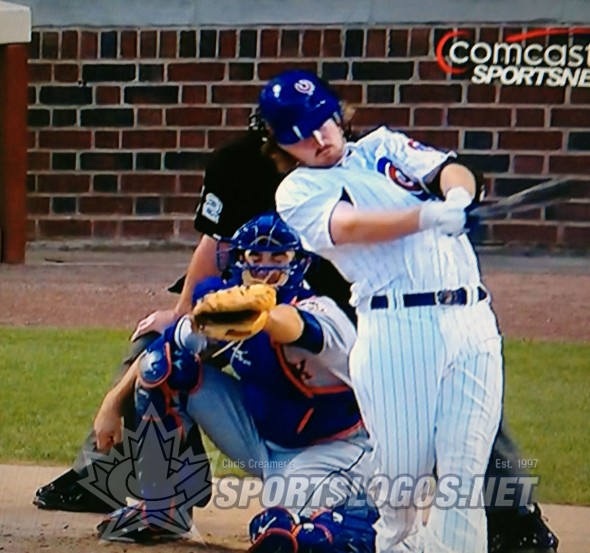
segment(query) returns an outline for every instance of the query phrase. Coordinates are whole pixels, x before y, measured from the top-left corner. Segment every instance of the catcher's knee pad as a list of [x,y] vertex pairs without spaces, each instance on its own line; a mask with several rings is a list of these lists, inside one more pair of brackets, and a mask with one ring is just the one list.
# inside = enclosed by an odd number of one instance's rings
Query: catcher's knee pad
[[324,528],[329,532],[332,538],[332,552],[337,553],[344,553],[352,550],[361,553],[373,553],[375,549],[375,538],[376,534],[373,525],[379,517],[377,509],[372,506],[355,507],[341,506],[331,510],[323,509],[318,511],[310,517],[311,522]]
[[335,552],[333,538],[329,530],[325,526],[314,521],[304,522],[298,525],[293,532],[298,546],[297,553],[330,553]]

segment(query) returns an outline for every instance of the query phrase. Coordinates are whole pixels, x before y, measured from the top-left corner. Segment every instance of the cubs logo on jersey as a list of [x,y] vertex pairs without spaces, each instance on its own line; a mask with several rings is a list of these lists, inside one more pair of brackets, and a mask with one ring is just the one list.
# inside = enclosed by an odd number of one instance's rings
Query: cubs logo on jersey
[[377,168],[379,172],[387,177],[396,184],[415,196],[422,200],[427,200],[429,196],[419,183],[414,181],[406,175],[405,175],[403,171],[395,166],[391,160],[385,157],[383,157],[377,160]]

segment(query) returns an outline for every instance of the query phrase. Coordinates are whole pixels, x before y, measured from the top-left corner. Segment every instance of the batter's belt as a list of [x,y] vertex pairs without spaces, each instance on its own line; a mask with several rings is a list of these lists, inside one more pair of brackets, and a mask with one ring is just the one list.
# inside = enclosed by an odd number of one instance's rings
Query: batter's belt
[[403,307],[406,308],[413,307],[443,305],[447,306],[460,305],[466,305],[479,302],[487,298],[489,294],[483,287],[479,286],[473,291],[467,288],[459,288],[455,290],[442,290],[434,292],[427,292],[408,294],[402,294],[400,297],[400,305],[396,305],[395,300],[385,295],[375,295],[371,297],[369,306],[373,310]]

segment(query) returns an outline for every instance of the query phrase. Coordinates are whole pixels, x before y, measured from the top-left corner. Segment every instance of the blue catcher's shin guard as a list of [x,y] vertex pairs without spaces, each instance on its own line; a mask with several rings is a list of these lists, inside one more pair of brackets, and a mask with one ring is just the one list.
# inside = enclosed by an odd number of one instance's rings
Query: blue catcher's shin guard
[[251,521],[249,527],[249,534],[252,544],[247,553],[296,553],[297,549],[297,543],[293,533],[299,521],[287,509],[280,507],[272,507],[256,515]]

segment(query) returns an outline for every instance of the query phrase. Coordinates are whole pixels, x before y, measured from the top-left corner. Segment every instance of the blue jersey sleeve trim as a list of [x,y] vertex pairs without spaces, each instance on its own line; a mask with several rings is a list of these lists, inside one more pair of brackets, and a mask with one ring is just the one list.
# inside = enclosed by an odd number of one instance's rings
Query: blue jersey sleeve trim
[[301,310],[297,310],[304,324],[303,331],[300,337],[290,345],[302,348],[314,354],[319,354],[322,350],[324,346],[324,336],[322,328],[319,322],[312,314]]

